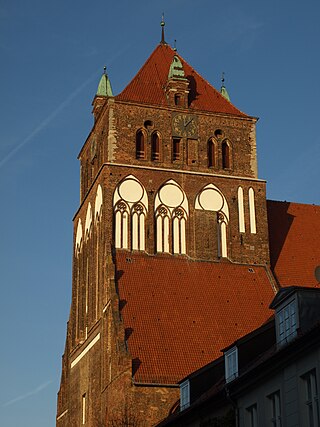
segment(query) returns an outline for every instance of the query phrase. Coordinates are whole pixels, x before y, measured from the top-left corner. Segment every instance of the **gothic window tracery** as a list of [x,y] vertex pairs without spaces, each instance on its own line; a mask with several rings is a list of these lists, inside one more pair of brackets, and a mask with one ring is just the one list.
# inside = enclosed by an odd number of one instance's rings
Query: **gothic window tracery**
[[169,180],[161,187],[156,196],[155,201],[155,214],[156,236],[156,246],[157,252],[172,252],[175,254],[186,254],[186,226],[189,213],[188,202],[184,192],[174,180]]
[[132,175],[130,175],[123,180],[117,187],[114,193],[113,201],[114,219],[114,227],[115,247],[118,248],[129,249],[130,245],[131,245],[132,250],[145,250],[145,220],[148,209],[148,201],[146,191],[140,182]]
[[196,198],[195,205],[195,209],[214,212],[216,216],[217,228],[217,237],[218,257],[228,257],[227,232],[227,227],[229,220],[229,210],[227,202],[224,196],[220,190],[215,186],[213,184],[209,184],[202,189],[198,194]]

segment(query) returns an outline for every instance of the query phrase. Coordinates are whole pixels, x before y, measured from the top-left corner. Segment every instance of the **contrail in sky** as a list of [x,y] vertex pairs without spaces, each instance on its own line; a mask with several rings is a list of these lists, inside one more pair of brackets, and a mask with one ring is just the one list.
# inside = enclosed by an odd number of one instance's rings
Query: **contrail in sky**
[[33,390],[17,397],[3,404],[2,407],[6,407],[11,405],[17,402],[25,399],[29,397],[37,394],[44,389],[54,381],[48,381],[40,385]]
[[[97,75],[97,70],[85,81],[78,87],[50,114],[29,134],[24,140],[10,151],[0,162],[0,168],[9,160],[36,135],[50,123],[81,91],[94,79],[95,79]],[[121,50],[108,61],[109,65],[118,57],[121,55],[133,45],[131,43]]]

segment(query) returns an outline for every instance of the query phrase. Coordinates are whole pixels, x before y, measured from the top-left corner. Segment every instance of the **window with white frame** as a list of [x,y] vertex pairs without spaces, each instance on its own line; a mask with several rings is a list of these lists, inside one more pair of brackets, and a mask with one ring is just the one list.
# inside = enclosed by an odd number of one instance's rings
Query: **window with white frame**
[[246,408],[246,417],[247,419],[246,426],[251,427],[258,427],[258,416],[257,405],[256,403]]
[[237,347],[232,347],[232,348],[228,350],[225,354],[225,376],[226,382],[229,382],[238,377],[238,352]]
[[297,319],[296,306],[296,302],[297,301],[293,300],[278,311],[277,316],[277,322],[278,328],[277,332],[278,340],[278,344],[282,344],[291,340],[297,335]]
[[180,409],[181,411],[187,408],[190,404],[190,384],[189,380],[187,380],[180,384]]
[[306,427],[315,427],[320,425],[319,411],[318,400],[318,396],[316,370],[314,369],[302,376],[303,388],[302,392],[304,407],[304,418],[308,424],[306,424]]
[[281,407],[280,396],[280,392],[279,390],[269,395],[268,397],[270,404],[270,425],[274,427],[281,427]]

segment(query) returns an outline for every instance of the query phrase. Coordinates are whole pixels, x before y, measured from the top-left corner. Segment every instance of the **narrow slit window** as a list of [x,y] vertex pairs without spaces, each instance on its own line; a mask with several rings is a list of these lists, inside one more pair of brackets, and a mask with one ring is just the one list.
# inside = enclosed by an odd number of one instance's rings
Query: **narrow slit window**
[[182,99],[180,94],[175,94],[174,99],[175,105],[179,106],[180,104],[181,106],[181,101]]
[[136,158],[139,159],[144,159],[145,157],[145,136],[142,130],[139,130],[136,135]]
[[160,137],[157,131],[152,134],[152,159],[153,161],[157,161],[160,160]]
[[180,158],[180,139],[178,138],[174,138],[173,141],[173,160],[179,160]]
[[223,169],[229,169],[230,167],[230,148],[227,142],[226,141],[222,143],[222,165]]

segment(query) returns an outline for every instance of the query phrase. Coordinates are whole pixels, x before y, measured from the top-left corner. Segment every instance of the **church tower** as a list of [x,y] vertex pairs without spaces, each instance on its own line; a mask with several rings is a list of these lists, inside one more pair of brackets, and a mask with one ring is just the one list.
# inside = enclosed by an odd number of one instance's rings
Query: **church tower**
[[[58,399],[57,427],[86,426],[152,425],[173,410],[179,394],[177,383],[184,376],[219,356],[220,349],[241,335],[260,325],[269,315],[268,303],[274,292],[268,273],[269,256],[265,181],[258,179],[255,128],[257,119],[242,112],[230,102],[224,84],[222,94],[200,76],[180,55],[166,43],[164,37],[134,78],[120,94],[114,96],[106,70],[102,76],[93,103],[94,125],[79,154],[81,172],[80,205],[74,217],[73,273],[72,298]],[[253,298],[259,299],[261,305],[250,319],[234,320],[238,312],[249,309]]]

